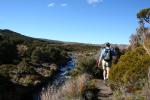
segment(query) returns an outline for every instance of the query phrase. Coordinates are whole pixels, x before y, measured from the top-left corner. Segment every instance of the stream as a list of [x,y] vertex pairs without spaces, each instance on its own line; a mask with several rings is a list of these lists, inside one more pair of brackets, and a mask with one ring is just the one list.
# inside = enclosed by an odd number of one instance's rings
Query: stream
[[[76,61],[75,57],[71,56],[73,57],[70,57],[65,65],[61,65],[58,71],[54,77],[53,76],[51,84],[48,84],[48,86],[51,85],[56,87],[60,87],[66,80],[71,78],[71,76],[69,76],[69,72],[73,69],[75,68]],[[40,100],[40,93],[39,93],[34,96],[34,100]]]
[[63,65],[59,67],[61,68],[59,69],[57,74],[52,78],[52,85],[57,86],[55,87],[62,85],[67,79],[72,78],[67,74],[73,69],[74,69],[76,62],[75,57],[71,57],[66,64],[67,65]]

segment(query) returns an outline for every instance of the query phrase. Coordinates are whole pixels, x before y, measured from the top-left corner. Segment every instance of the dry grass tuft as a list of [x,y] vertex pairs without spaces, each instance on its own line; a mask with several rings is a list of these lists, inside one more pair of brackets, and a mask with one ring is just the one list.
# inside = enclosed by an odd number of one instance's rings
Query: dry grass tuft
[[73,79],[66,81],[64,85],[58,89],[56,87],[52,86],[50,87],[46,90],[42,92],[41,96],[41,100],[60,100],[61,97],[61,100],[81,100],[82,98],[82,94],[83,92],[86,88],[87,82],[90,78],[88,74],[84,74],[79,76],[74,79]]

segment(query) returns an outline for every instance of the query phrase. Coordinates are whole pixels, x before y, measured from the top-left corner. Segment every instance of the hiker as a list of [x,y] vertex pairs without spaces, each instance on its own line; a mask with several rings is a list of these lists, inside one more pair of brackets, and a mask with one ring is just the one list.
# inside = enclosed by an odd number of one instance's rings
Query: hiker
[[106,80],[109,78],[109,72],[112,65],[113,56],[115,56],[115,51],[112,47],[111,49],[111,44],[107,42],[105,45],[107,46],[101,51],[101,52],[98,62],[98,66],[99,68],[100,64],[102,64],[103,72],[103,79]]

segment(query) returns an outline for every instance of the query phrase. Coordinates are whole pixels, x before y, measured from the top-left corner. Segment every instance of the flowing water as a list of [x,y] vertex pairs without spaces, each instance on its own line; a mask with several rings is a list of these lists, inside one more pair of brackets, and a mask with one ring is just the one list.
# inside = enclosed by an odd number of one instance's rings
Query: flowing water
[[[47,86],[52,85],[56,87],[60,87],[66,80],[71,78],[71,76],[69,76],[69,72],[73,69],[75,68],[76,61],[75,57],[70,57],[65,65],[60,66],[59,70],[58,71],[54,77],[53,76],[51,84],[47,84],[49,85]],[[34,100],[40,100],[40,93],[38,93],[34,96]]]
[[70,78],[71,78],[68,74],[75,66],[76,61],[74,57],[71,57],[66,64],[66,65],[60,67],[60,68],[57,74],[53,77],[52,81],[52,85],[59,86],[65,82],[65,80],[69,79]]

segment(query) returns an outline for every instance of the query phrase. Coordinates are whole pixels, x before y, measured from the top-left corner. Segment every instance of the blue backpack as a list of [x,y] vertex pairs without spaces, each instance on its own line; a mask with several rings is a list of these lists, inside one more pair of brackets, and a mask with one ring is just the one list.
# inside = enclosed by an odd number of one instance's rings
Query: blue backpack
[[105,49],[105,51],[103,55],[104,60],[108,62],[112,60],[112,53],[111,49]]

